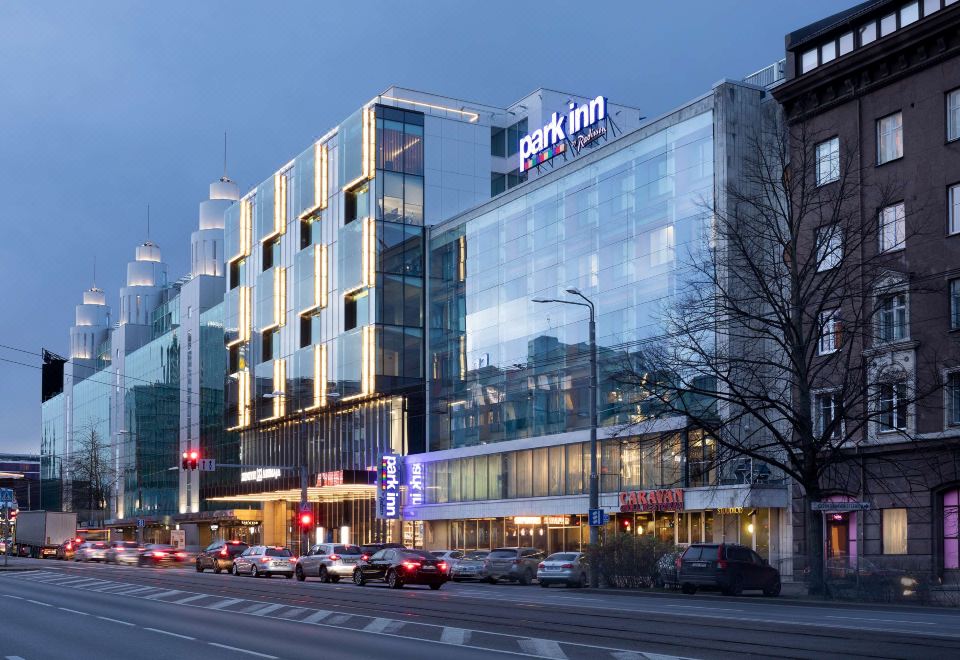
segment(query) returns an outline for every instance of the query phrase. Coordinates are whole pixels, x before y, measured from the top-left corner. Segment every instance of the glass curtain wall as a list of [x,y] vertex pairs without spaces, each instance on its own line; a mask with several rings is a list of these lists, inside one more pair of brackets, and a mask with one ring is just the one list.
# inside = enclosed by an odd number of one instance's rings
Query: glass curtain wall
[[429,449],[440,450],[588,428],[589,386],[587,309],[566,305],[534,305],[531,298],[564,298],[567,287],[577,287],[596,303],[600,368],[600,424],[609,425],[630,421],[648,413],[630,392],[623,392],[612,376],[630,352],[664,332],[657,316],[678,291],[691,259],[701,258],[706,244],[709,208],[713,193],[713,119],[710,111],[679,123],[610,154],[605,158],[540,185],[533,183],[529,192],[449,229],[436,231],[430,242],[430,356],[432,409],[440,413],[431,424]]

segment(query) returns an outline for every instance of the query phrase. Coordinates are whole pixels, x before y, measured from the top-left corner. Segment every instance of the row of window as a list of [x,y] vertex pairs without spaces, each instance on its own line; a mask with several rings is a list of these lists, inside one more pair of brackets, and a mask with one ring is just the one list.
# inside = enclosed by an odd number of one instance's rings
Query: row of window
[[[876,163],[880,165],[902,158],[904,154],[903,123],[902,111],[897,111],[876,120]],[[838,181],[841,175],[839,137],[833,137],[816,145],[816,181],[818,186]],[[945,94],[946,128],[946,138],[948,142],[960,139],[960,89],[955,89]]]
[[861,25],[856,29],[842,34],[838,37],[802,53],[800,64],[800,73],[806,73],[818,67],[850,53],[856,48],[865,46],[900,29],[917,22],[920,18],[929,16],[943,7],[954,4],[958,0],[915,0],[878,19],[874,18]]

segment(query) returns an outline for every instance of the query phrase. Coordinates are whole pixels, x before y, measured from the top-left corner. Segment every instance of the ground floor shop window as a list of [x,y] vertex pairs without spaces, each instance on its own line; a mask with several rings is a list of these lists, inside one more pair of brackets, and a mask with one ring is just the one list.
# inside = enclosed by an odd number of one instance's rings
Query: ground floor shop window
[[907,555],[907,510],[903,508],[882,509],[882,528],[883,554]]
[[944,493],[943,498],[943,546],[944,568],[950,570],[960,569],[960,489],[952,489]]

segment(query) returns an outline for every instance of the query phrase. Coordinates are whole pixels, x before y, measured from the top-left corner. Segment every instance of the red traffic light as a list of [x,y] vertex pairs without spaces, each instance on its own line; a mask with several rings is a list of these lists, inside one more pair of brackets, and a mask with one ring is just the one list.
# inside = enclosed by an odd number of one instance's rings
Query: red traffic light
[[191,451],[190,454],[190,459],[193,460],[197,460],[199,457],[199,453],[196,451]]
[[190,450],[182,453],[182,457],[181,468],[184,470],[194,470],[198,469],[199,453],[197,450]]
[[303,527],[308,527],[312,525],[313,521],[313,514],[310,512],[301,512],[299,518],[300,525]]

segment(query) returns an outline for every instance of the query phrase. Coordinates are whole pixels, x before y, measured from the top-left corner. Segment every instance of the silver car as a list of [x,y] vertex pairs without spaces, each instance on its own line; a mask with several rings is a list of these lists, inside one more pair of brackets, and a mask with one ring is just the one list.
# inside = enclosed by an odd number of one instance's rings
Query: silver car
[[487,550],[476,550],[465,553],[462,558],[458,559],[456,563],[450,570],[450,576],[453,581],[457,582],[465,580],[477,580],[481,579],[484,565],[484,561],[491,552]]
[[234,576],[245,574],[254,577],[269,577],[273,575],[282,575],[288,579],[293,578],[296,559],[288,548],[277,546],[252,546],[234,559],[232,570]]
[[460,560],[464,557],[464,552],[457,550],[436,550],[434,551],[430,551],[430,554],[446,563],[448,576],[452,575],[452,571]]
[[132,565],[137,564],[141,548],[136,541],[112,541],[106,551],[105,556],[106,563],[128,564]]
[[94,561],[98,561],[102,562],[106,560],[107,543],[102,541],[89,541],[81,543],[74,556],[74,561],[81,561],[85,562]]
[[343,577],[350,578],[358,561],[362,555],[361,547],[355,545],[326,543],[313,546],[308,553],[299,559],[295,571],[296,576],[299,581],[303,581],[310,577],[318,577],[323,583],[338,582]]
[[562,552],[552,554],[538,565],[537,578],[540,586],[545,588],[553,584],[564,584],[570,587],[584,587],[588,585],[589,567],[585,554],[578,552]]
[[545,557],[545,553],[535,548],[527,547],[508,547],[493,549],[486,559],[484,564],[483,577],[490,583],[496,583],[500,578],[525,585],[531,584],[536,575],[538,565]]

